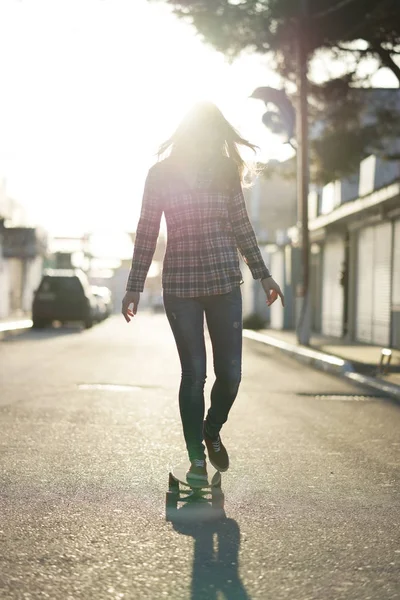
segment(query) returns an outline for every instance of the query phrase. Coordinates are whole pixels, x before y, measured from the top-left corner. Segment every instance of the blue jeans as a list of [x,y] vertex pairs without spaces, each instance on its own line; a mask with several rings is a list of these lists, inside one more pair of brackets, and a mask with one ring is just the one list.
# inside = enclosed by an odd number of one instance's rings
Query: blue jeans
[[214,370],[216,379],[211,392],[211,402],[206,419],[207,433],[212,437],[217,436],[222,426],[227,420],[229,412],[237,395],[241,378],[242,340],[242,300],[240,286],[225,294],[191,298],[179,297],[164,293],[164,306],[176,343],[180,359],[182,371],[179,395],[179,404],[184,436],[190,460],[206,457],[203,441],[203,423],[205,411],[204,388],[206,377],[206,352],[204,334],[204,313],[212,343]]

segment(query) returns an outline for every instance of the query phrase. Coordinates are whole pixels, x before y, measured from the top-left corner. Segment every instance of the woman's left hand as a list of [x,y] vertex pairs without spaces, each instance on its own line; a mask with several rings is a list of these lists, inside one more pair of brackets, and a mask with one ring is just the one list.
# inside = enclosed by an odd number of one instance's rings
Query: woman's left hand
[[272,277],[269,277],[261,280],[261,284],[267,297],[267,305],[270,306],[274,303],[279,296],[281,298],[282,306],[284,306],[284,296],[279,286]]
[[[140,292],[135,292],[127,291],[123,299],[122,304],[122,313],[126,321],[129,323],[132,317],[136,315],[137,310],[140,299]],[[132,304],[132,310],[129,308]]]

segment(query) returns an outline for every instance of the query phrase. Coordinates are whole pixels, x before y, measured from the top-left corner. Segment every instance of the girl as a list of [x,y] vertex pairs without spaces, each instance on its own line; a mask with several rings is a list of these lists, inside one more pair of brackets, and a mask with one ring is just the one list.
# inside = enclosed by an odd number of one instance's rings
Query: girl
[[[237,395],[241,377],[242,331],[242,303],[240,285],[242,281],[237,250],[241,253],[254,278],[259,280],[265,292],[269,307],[279,296],[284,305],[283,294],[265,266],[246,209],[241,184],[245,164],[238,151],[238,145],[256,148],[238,134],[213,103],[198,103],[186,116],[170,139],[160,147],[159,157],[169,151],[169,156],[152,167],[147,176],[140,218],[137,229],[132,264],[121,310],[127,322],[136,314],[140,297],[155,250],[162,214],[165,214],[168,236],[162,276],[164,306],[174,336],[182,367],[179,401],[184,436],[191,465],[187,474],[188,483],[207,482],[205,443],[210,463],[221,472],[229,468],[228,452],[222,442],[220,432]],[[204,335],[204,314],[212,344],[214,368],[216,379],[211,392],[211,403],[205,420],[204,388],[206,376],[206,355]]]

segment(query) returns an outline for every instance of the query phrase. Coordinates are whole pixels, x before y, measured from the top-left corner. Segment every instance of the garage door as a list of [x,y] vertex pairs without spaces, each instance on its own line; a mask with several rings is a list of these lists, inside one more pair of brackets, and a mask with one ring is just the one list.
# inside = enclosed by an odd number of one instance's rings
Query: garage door
[[392,284],[392,339],[391,341],[394,348],[400,348],[400,220],[397,220],[394,225],[393,255]]
[[344,239],[340,236],[327,238],[323,251],[323,269],[322,292],[322,334],[340,337],[343,335],[343,309],[344,305],[343,288],[340,281],[340,276],[343,266],[345,258],[345,252]]
[[390,334],[391,297],[391,262],[392,240],[392,226],[390,222],[366,228],[360,231],[358,239],[357,280],[357,311],[356,336],[359,341],[385,346],[389,344]]
[[393,256],[393,266],[392,289],[392,296],[393,310],[400,311],[400,220],[397,220],[394,224],[394,233]]

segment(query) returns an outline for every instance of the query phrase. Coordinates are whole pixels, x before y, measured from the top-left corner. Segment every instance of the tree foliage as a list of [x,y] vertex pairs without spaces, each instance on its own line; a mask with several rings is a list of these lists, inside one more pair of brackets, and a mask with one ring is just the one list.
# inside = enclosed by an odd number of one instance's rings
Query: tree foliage
[[[174,13],[193,24],[204,40],[232,59],[246,49],[264,54],[271,51],[275,59],[276,67],[285,78],[294,80],[296,71],[295,50],[302,1],[298,0],[163,0],[174,7]],[[399,53],[400,43],[400,2],[396,0],[317,0],[307,0],[308,8],[308,16],[302,21],[302,33],[310,57],[317,50],[326,49],[340,54],[351,52],[361,59],[372,55],[379,59],[380,63],[391,68],[400,81],[400,68],[393,58]],[[356,49],[348,45],[356,40],[364,40],[366,47]]]
[[[245,50],[269,55],[276,71],[281,75],[283,86],[291,90],[294,97],[297,68],[296,52],[298,36],[301,35],[311,65],[314,57],[325,53],[332,61],[349,62],[350,68],[340,77],[318,84],[312,81],[313,69],[310,69],[310,121],[322,125],[318,135],[312,135],[311,149],[314,179],[324,182],[350,173],[368,152],[382,152],[387,141],[400,136],[399,104],[380,98],[373,116],[368,104],[369,96],[358,89],[369,84],[360,77],[358,68],[362,62],[374,56],[379,67],[388,67],[400,82],[400,67],[398,63],[400,52],[400,0],[307,0],[307,16],[301,14],[302,1],[298,0],[163,0],[173,7],[173,11],[179,17],[192,23],[203,39],[232,60]],[[280,131],[279,119],[269,112],[263,121],[275,131]]]

